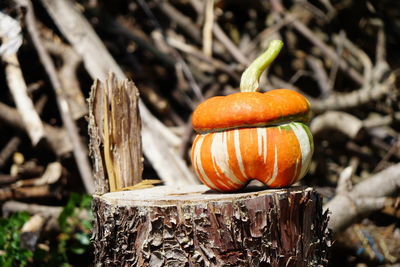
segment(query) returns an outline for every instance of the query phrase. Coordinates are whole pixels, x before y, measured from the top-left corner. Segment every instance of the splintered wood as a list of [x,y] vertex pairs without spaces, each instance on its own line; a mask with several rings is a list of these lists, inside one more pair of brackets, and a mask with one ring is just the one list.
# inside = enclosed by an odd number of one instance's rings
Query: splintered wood
[[311,188],[298,187],[231,194],[223,194],[212,191],[202,185],[194,185],[189,187],[179,187],[161,186],[148,189],[108,193],[94,198],[93,207],[95,218],[93,233],[96,266],[326,266],[330,240],[327,224],[327,215],[322,213],[322,198]]
[[89,133],[91,137],[90,149],[94,164],[94,172],[97,185],[96,194],[102,194],[111,191],[115,191],[127,187],[132,186],[140,182],[142,178],[143,165],[141,140],[140,136],[141,132],[141,124],[138,106],[138,91],[134,83],[127,80],[122,81],[118,81],[114,75],[110,74],[108,79],[104,82],[96,81],[92,87],[91,94],[89,101]]

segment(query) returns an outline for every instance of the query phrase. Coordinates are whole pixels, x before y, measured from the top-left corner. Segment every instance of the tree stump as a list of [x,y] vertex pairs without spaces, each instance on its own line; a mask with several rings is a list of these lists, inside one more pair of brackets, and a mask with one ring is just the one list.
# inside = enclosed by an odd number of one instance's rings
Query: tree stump
[[93,233],[93,240],[95,251],[95,262],[97,266],[323,266],[327,265],[327,254],[330,244],[329,233],[327,229],[327,214],[322,213],[322,199],[312,188],[296,187],[281,189],[261,189],[247,188],[245,192],[230,194],[223,194],[212,191],[201,184],[183,187],[174,187],[162,186],[140,190],[114,192],[94,197],[93,204],[95,219]]

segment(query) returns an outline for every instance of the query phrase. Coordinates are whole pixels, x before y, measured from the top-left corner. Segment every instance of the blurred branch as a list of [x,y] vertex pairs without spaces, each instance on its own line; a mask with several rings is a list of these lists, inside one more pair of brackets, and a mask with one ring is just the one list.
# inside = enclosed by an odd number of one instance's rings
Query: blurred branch
[[[240,63],[245,66],[249,65],[250,61],[249,60],[237,47],[224,32],[221,28],[216,21],[215,21],[212,28],[213,34],[215,35],[216,39],[220,41],[224,46],[228,52],[232,55],[234,59]],[[197,12],[197,13],[201,13],[202,9],[200,1],[190,1],[192,5]]]
[[0,48],[0,55],[2,59],[6,64],[5,69],[8,86],[13,96],[14,101],[20,114],[25,127],[33,145],[35,146],[45,135],[42,122],[34,107],[34,105],[27,92],[27,86],[25,82],[17,56],[17,51],[22,43],[21,28],[17,21],[1,12],[0,13],[0,37],[2,42]]
[[[143,38],[142,38],[140,34],[136,34],[129,28],[127,26],[116,20],[111,18],[107,18],[107,22],[104,26],[107,31],[111,33],[123,35],[136,44],[141,48],[148,51],[164,64],[165,66],[169,67],[174,68],[176,64],[175,59],[159,50],[149,41]],[[134,30],[139,31],[138,28]]]
[[313,71],[315,80],[318,82],[319,87],[321,90],[321,98],[325,98],[329,96],[332,92],[332,88],[330,85],[328,76],[323,66],[323,65],[322,61],[312,56],[307,56],[306,60],[309,65]]
[[28,199],[43,198],[60,197],[60,194],[61,188],[56,186],[56,187],[50,186],[52,185],[44,185],[34,186],[28,187],[4,188],[0,188],[0,201],[3,201],[13,199]]
[[352,187],[352,184],[351,179],[354,173],[355,168],[352,166],[348,166],[341,172],[339,178],[336,189],[336,195],[345,194],[351,191]]
[[284,18],[279,20],[275,23],[262,31],[254,38],[250,44],[246,46],[243,52],[246,55],[250,55],[252,52],[257,51],[257,46],[258,46],[265,40],[269,39],[281,29],[286,26],[292,23],[297,17],[298,16],[294,15],[290,18]]
[[12,187],[17,187],[36,186],[49,184],[53,184],[55,183],[61,178],[63,173],[63,169],[62,165],[58,162],[53,162],[49,164],[44,172],[41,176],[41,177],[29,179],[21,180],[18,181],[14,184],[10,186]]
[[[114,72],[118,80],[125,80],[126,76],[109,53],[89,23],[77,9],[73,6],[73,2],[66,0],[40,0],[60,30],[75,49],[82,57],[86,68],[93,79],[106,80],[109,71]],[[139,106],[142,122],[142,138],[144,154],[149,159],[160,178],[172,181],[177,177],[181,177],[186,180],[186,184],[198,183],[192,172],[188,168],[183,160],[178,155],[173,146],[177,138],[169,129],[152,115],[142,101],[139,101]]]
[[194,46],[183,42],[177,39],[168,38],[168,43],[172,46],[181,51],[185,53],[193,56],[203,61],[224,72],[225,72],[238,83],[240,82],[240,76],[234,71],[232,67],[229,66],[223,62],[217,59],[210,57],[207,56]]
[[165,1],[160,1],[159,5],[158,6],[161,10],[163,12],[171,19],[178,24],[185,33],[198,43],[202,43],[202,38],[201,33],[199,28],[194,25],[190,18],[184,15],[172,5],[169,2]]
[[389,125],[396,121],[400,121],[400,112],[399,112],[392,113],[394,114],[383,116],[377,115],[371,116],[371,117],[364,120],[363,123],[366,128],[381,127],[387,125]]
[[[168,44],[168,40],[160,24],[149,7],[145,1],[139,0],[139,3],[153,23],[156,30],[154,31],[152,35],[155,39],[157,44],[160,46],[164,45],[164,47],[172,53],[177,60],[177,64],[175,66],[176,70],[182,69],[183,73],[191,87],[198,101],[203,101],[204,99],[201,89],[196,80],[191,70],[180,54],[173,47]],[[167,2],[164,0],[160,6],[168,7],[167,10],[173,10],[174,16],[170,17],[178,21],[178,23],[183,23],[179,18],[184,16],[182,15],[173,7]],[[185,28],[189,26],[187,25],[191,25],[190,19],[187,19]]]
[[316,117],[311,121],[310,128],[313,134],[315,135],[324,130],[336,130],[344,134],[351,139],[355,138],[363,127],[363,123],[361,120],[354,116],[344,112],[334,111],[328,111]]
[[[315,36],[313,32],[304,24],[298,20],[294,20],[292,24],[297,30],[301,33],[311,42],[316,46],[321,49],[322,52],[333,60],[337,62],[339,67],[346,73],[356,82],[359,84],[363,84],[364,79],[357,71],[350,67],[348,63],[341,58],[339,54],[338,56],[333,49],[325,44],[325,43]],[[287,18],[291,20],[291,15],[286,13]]]
[[[64,129],[60,128],[54,127],[45,123],[44,126],[44,130],[46,135],[46,139],[49,143],[50,147],[55,154],[61,156],[72,151],[72,145]],[[2,103],[0,103],[0,120],[11,126],[17,130],[22,132],[27,131],[21,117],[17,110]]]
[[205,55],[211,57],[212,55],[212,31],[214,20],[214,0],[206,0],[205,9],[204,10],[205,15],[205,19],[203,27],[203,51]]
[[62,211],[62,207],[48,206],[29,203],[25,203],[13,200],[10,200],[5,202],[2,206],[2,213],[4,217],[8,217],[10,213],[20,212],[25,211],[33,215],[34,214],[39,214],[46,217],[53,217],[57,218],[60,214]]
[[[310,98],[311,105],[314,111],[319,113],[323,111],[337,109],[341,109],[352,108],[360,106],[369,103],[369,102],[378,100],[385,95],[389,94],[390,91],[393,90],[395,83],[395,78],[392,73],[387,79],[382,82],[377,81],[362,88],[349,93],[337,94],[333,94],[329,97],[325,99],[314,99]],[[382,71],[381,76],[386,75],[380,68],[379,71]]]
[[313,112],[318,113],[322,113],[326,111],[333,110],[340,110],[359,107],[360,106],[368,104],[372,101],[376,101],[380,99],[384,96],[389,94],[395,87],[395,77],[393,73],[387,78],[382,82],[372,84],[364,88],[362,88],[346,93],[332,93],[329,97],[322,99],[312,97],[308,96],[297,87],[285,81],[274,75],[271,75],[270,79],[274,86],[282,88],[287,88],[295,91],[300,92],[307,97],[310,102],[311,106]]
[[240,63],[245,66],[248,66],[250,63],[250,61],[238,48],[230,39],[224,32],[221,28],[217,23],[214,23],[213,28],[213,32],[216,38],[217,39],[223,44],[231,55]]
[[[329,79],[329,86],[332,88],[334,88],[336,79],[337,77],[339,66],[339,64],[340,58],[339,58],[333,62],[333,65],[330,70]],[[343,50],[344,44],[343,46],[345,33],[343,30],[341,30],[338,36],[337,40],[338,42],[336,46],[336,54],[341,55],[343,54]]]
[[13,153],[17,151],[18,147],[21,143],[21,140],[19,136],[15,136],[10,139],[0,152],[0,169],[3,168],[6,163]]
[[280,0],[273,0],[274,3],[273,6],[276,11],[281,13],[285,19],[292,21],[293,27],[323,52],[323,53],[334,61],[338,63],[338,66],[356,82],[361,85],[364,81],[363,77],[342,58],[341,59],[339,54],[338,56],[333,49],[327,45],[321,40],[303,23],[297,19],[293,17],[290,13],[286,11]]
[[396,164],[376,174],[354,186],[352,190],[346,193],[338,194],[324,206],[324,210],[329,210],[331,214],[329,222],[329,226],[333,231],[334,233],[338,233],[346,229],[350,225],[357,220],[364,217],[372,212],[384,208],[387,203],[388,198],[400,190],[400,164]]
[[88,114],[88,110],[85,99],[80,87],[76,72],[79,65],[82,61],[82,58],[69,46],[62,42],[62,40],[53,34],[47,29],[46,33],[51,36],[46,36],[42,41],[44,46],[49,52],[55,56],[59,56],[62,60],[62,65],[59,69],[57,73],[63,92],[68,103],[70,108],[71,115],[74,120],[78,120]]
[[370,59],[366,53],[358,47],[352,42],[343,34],[344,35],[338,36],[333,35],[333,41],[337,44],[341,43],[343,40],[343,46],[353,54],[355,58],[361,62],[363,66],[363,84],[362,82],[363,87],[365,87],[372,83],[372,78],[373,66]]
[[27,9],[26,20],[27,27],[32,39],[34,45],[38,53],[40,59],[48,75],[56,96],[57,103],[63,123],[73,146],[73,153],[82,179],[86,190],[90,194],[94,193],[94,185],[91,167],[88,158],[88,153],[79,135],[78,129],[73,119],[66,96],[60,81],[54,64],[50,56],[45,48],[39,35],[39,33],[36,27],[36,21],[32,4],[29,0],[17,0],[19,4],[26,5]]

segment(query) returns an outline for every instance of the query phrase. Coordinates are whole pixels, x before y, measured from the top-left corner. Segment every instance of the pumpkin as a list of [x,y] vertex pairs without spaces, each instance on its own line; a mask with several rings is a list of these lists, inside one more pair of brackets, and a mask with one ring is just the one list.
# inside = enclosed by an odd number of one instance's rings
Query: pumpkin
[[264,70],[277,56],[283,45],[281,41],[271,41],[269,48],[249,66],[243,74],[241,79],[240,92],[225,96],[218,96],[210,98],[199,105],[195,110],[192,117],[193,127],[197,134],[193,143],[191,156],[194,169],[200,180],[209,187],[217,191],[228,192],[236,191],[246,186],[250,180],[255,179],[272,188],[289,186],[304,177],[310,165],[313,152],[313,139],[309,129],[306,124],[310,117],[310,105],[306,98],[297,92],[286,89],[276,89],[264,93],[258,92],[258,81],[261,74]]

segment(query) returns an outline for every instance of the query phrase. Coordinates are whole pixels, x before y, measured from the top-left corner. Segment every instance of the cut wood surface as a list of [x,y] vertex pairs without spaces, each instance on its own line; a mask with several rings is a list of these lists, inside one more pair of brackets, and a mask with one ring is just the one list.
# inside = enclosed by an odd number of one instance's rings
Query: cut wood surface
[[202,185],[194,185],[189,187],[178,187],[162,186],[140,190],[114,192],[94,197],[93,206],[95,217],[93,236],[96,266],[323,266],[327,264],[327,252],[330,245],[329,233],[327,229],[327,215],[322,213],[322,199],[312,188],[299,187],[263,190],[252,188],[253,192],[246,192],[231,194],[223,194],[212,191]]

